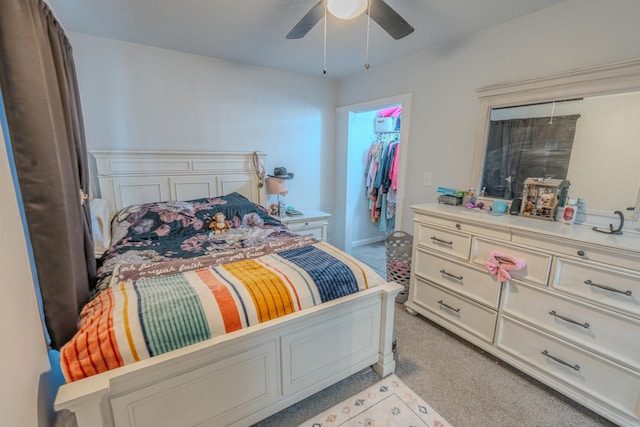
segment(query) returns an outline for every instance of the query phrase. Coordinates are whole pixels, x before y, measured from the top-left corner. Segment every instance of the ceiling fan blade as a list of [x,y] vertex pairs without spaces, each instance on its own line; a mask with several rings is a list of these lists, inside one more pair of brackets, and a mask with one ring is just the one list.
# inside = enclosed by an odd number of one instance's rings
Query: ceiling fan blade
[[314,5],[311,9],[293,28],[286,36],[287,39],[296,39],[303,38],[324,16],[324,0],[320,0],[319,2]]
[[383,0],[371,0],[369,16],[381,27],[395,39],[400,39],[410,34],[414,31],[413,27]]

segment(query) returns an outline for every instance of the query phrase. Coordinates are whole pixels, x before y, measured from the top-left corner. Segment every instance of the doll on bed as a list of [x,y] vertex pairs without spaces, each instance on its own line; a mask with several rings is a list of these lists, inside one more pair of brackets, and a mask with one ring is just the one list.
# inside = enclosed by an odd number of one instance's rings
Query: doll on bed
[[225,215],[221,212],[219,212],[214,215],[213,220],[208,227],[214,232],[212,233],[216,234],[226,233],[229,227],[225,220],[226,220]]

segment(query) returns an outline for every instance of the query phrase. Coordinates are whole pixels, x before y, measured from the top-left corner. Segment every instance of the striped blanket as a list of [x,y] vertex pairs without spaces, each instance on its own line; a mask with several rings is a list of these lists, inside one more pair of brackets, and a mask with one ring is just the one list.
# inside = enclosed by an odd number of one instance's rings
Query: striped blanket
[[368,267],[328,244],[320,243],[273,253],[259,257],[181,273],[114,282],[85,306],[81,314],[79,333],[61,349],[61,366],[67,382],[74,381],[243,328],[254,325],[386,282]]

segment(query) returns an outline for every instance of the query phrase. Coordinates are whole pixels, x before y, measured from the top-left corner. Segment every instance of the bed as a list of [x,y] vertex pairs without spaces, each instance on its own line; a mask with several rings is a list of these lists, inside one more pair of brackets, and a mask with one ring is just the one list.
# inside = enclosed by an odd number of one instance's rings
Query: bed
[[[392,347],[394,299],[403,286],[382,279],[367,267],[327,243],[293,233],[259,207],[267,201],[260,169],[267,155],[261,153],[144,152],[94,151],[96,177],[93,198],[105,201],[105,215],[112,219],[108,247],[100,259],[99,282],[94,296],[81,313],[79,334],[61,349],[61,364],[68,382],[59,389],[54,409],[73,411],[79,426],[133,426],[250,425],[370,365],[383,378],[396,369]],[[209,228],[215,213],[223,211],[228,229],[219,233]]]

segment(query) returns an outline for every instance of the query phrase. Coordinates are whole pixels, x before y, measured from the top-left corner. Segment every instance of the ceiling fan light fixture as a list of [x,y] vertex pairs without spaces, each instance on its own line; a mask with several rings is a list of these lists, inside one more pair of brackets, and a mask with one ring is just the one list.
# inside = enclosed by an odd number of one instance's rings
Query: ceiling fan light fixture
[[328,0],[327,4],[327,8],[331,14],[340,19],[349,20],[357,17],[365,12],[367,8],[368,0]]

